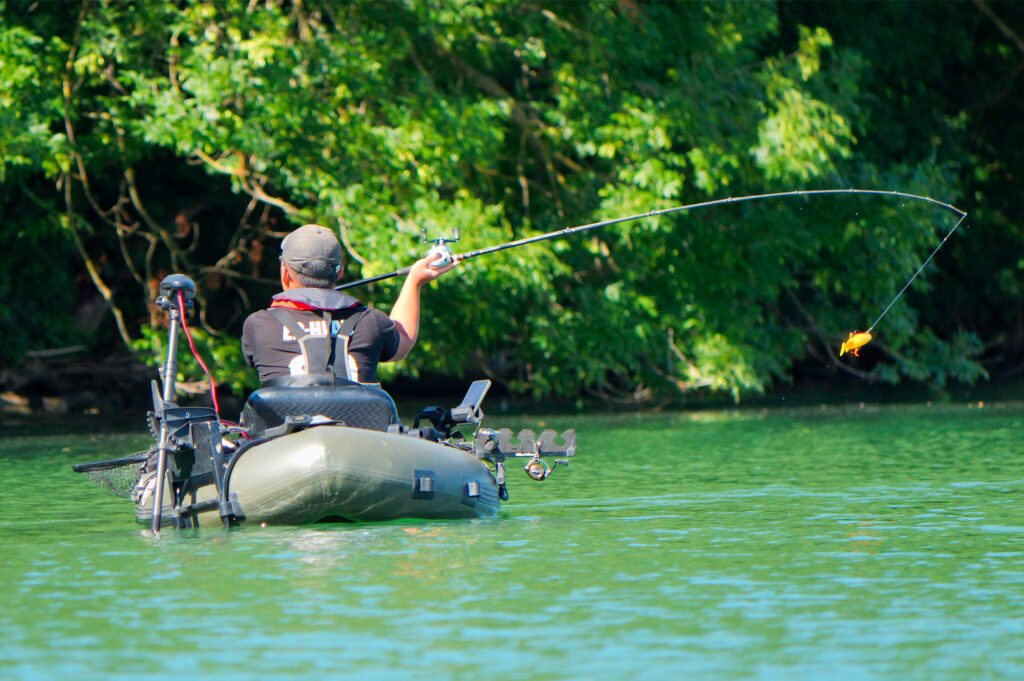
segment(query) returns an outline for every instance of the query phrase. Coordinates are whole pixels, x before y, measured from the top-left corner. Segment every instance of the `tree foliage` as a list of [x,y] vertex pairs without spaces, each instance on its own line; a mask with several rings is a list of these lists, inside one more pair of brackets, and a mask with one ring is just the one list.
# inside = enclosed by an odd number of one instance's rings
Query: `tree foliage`
[[[217,0],[41,3],[0,0],[0,176],[5,235],[24,246],[3,256],[5,293],[33,300],[42,282],[62,311],[56,324],[29,314],[35,334],[4,333],[5,358],[82,335],[71,314],[92,297],[108,306],[110,323],[83,329],[96,346],[118,342],[159,355],[156,285],[168,271],[182,271],[197,279],[203,342],[218,356],[217,370],[237,388],[253,384],[238,364],[237,333],[245,314],[264,305],[275,288],[279,239],[295,225],[314,221],[337,230],[346,247],[348,279],[396,270],[422,254],[421,229],[437,236],[461,228],[461,252],[588,222],[728,196],[835,187],[891,189],[973,204],[1006,230],[999,254],[960,236],[940,265],[985,287],[993,307],[1016,299],[1020,227],[1008,227],[1020,208],[1001,199],[1013,172],[991,140],[971,134],[971,120],[992,115],[993,106],[972,109],[947,77],[976,67],[989,78],[1022,53],[992,19],[1022,11],[1005,5],[885,2],[864,13],[850,3],[705,2],[700,3],[384,0],[362,3]],[[934,266],[886,317],[863,361],[834,356],[842,335],[871,322],[955,221],[955,215],[925,202],[846,195],[765,200],[649,218],[468,261],[426,293],[420,345],[398,371],[494,376],[520,392],[642,397],[664,391],[744,393],[807,370],[897,382],[902,376],[939,385],[983,377],[982,348],[1018,352],[1000,321]],[[385,310],[401,283],[391,279],[358,292]],[[911,42],[902,33],[911,14],[919,34]],[[980,267],[996,266],[994,282]]]

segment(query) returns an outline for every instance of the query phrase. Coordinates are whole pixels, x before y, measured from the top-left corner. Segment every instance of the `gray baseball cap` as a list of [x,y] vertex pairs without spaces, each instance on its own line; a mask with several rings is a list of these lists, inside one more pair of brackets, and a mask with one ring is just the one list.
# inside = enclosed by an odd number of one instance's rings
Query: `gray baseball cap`
[[294,270],[302,274],[320,278],[337,276],[342,260],[342,251],[337,237],[332,230],[318,225],[308,224],[296,229],[285,237],[281,245],[282,249],[281,260]]

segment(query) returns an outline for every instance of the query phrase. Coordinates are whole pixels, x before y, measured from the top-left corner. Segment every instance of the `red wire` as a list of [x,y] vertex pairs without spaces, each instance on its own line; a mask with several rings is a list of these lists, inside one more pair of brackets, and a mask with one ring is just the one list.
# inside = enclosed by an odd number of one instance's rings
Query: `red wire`
[[212,402],[219,422],[219,405],[216,393],[216,385],[210,371],[197,351],[189,330],[185,319],[186,313],[182,292],[179,289],[178,296],[178,300],[181,313],[181,318],[182,326],[192,352],[210,382]]

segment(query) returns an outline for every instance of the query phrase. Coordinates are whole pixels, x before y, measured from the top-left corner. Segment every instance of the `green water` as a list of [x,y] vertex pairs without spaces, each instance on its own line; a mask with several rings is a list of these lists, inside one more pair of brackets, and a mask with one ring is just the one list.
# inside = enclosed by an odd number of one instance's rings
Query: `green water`
[[[18,679],[609,679],[634,681],[650,679],[1021,679],[1024,671],[1024,406],[1012,404],[960,405],[551,418],[549,426],[578,428],[580,455],[542,484],[514,471],[510,501],[495,520],[166,532],[156,539],[133,523],[130,505],[70,471],[69,464],[133,451],[145,443],[143,434],[5,436],[0,444],[0,589],[0,679]],[[527,426],[537,421],[490,418],[490,425]]]

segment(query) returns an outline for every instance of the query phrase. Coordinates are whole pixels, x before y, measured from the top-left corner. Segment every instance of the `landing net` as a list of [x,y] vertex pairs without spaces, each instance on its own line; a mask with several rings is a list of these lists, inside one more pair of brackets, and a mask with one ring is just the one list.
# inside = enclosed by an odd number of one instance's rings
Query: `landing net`
[[129,498],[141,476],[142,470],[149,455],[149,450],[119,459],[81,464],[73,466],[73,470],[84,475],[97,485],[120,497]]

